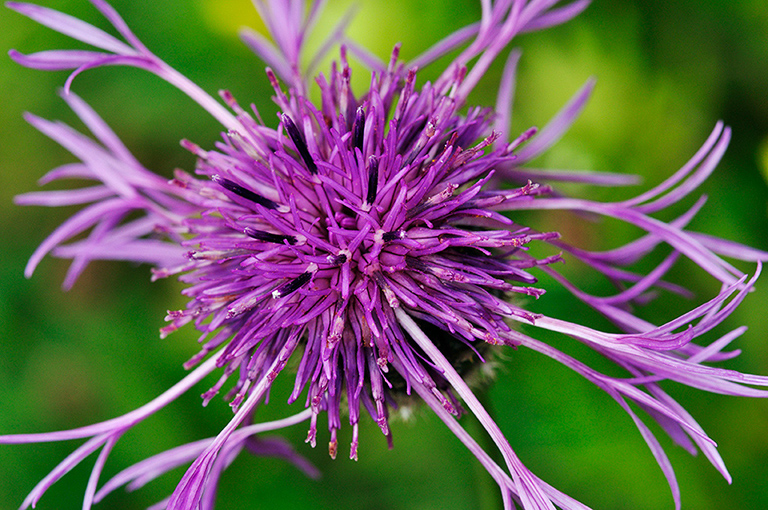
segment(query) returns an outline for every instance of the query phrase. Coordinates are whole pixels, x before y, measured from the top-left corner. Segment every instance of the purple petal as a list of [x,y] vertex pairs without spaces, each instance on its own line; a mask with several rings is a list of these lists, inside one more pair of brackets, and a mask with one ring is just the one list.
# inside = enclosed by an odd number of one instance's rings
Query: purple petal
[[100,59],[85,64],[76,69],[70,74],[65,83],[64,88],[65,93],[70,93],[71,84],[76,77],[84,71],[104,66],[123,65],[147,70],[161,76],[156,67],[156,63],[145,56],[119,55],[109,55]]
[[32,434],[24,434],[4,435],[0,436],[0,444],[20,444],[61,441],[97,436],[93,439],[103,438],[117,430],[121,430],[129,428],[145,419],[175,400],[208,375],[215,369],[218,358],[217,354],[208,359],[176,384],[162,394],[143,406],[122,416],[102,422],[74,429],[62,431]]
[[693,171],[714,147],[723,132],[724,124],[720,121],[716,125],[704,143],[683,167],[655,187],[629,200],[620,203],[624,206],[634,206],[639,205],[652,199],[671,189]]
[[147,239],[140,239],[132,242],[116,243],[101,242],[95,243],[86,241],[57,247],[52,251],[56,257],[67,258],[72,258],[80,254],[87,254],[90,258],[102,260],[119,260],[151,264],[157,266],[176,265],[185,261],[188,250],[175,244],[163,241]]
[[456,31],[437,43],[421,54],[409,62],[407,68],[422,68],[438,59],[442,56],[458,47],[477,34],[480,27],[480,23],[474,23]]
[[704,247],[701,243],[686,233],[658,220],[651,218],[631,209],[622,209],[616,208],[611,204],[602,204],[576,199],[542,199],[530,202],[520,202],[512,204],[506,204],[504,208],[508,210],[536,209],[545,210],[563,210],[586,211],[620,219],[643,229],[657,237],[662,239],[696,263],[703,269],[722,282],[728,284],[735,282],[734,274],[739,274],[735,268]]
[[64,124],[56,122],[51,122],[31,114],[26,114],[25,119],[36,128],[44,134],[57,142],[87,164],[94,177],[102,181],[116,193],[128,199],[137,197],[138,193],[134,187],[126,181],[125,177],[131,173],[122,171],[131,167],[122,164],[87,137],[81,134]]
[[133,33],[122,18],[113,7],[104,0],[89,0],[105,17],[125,39],[133,45],[139,52],[149,54],[150,53],[137,37]]
[[140,209],[144,201],[132,201],[119,198],[115,198],[94,204],[80,211],[63,223],[43,241],[30,258],[25,268],[25,276],[29,279],[43,257],[57,245],[89,228],[99,221],[106,215],[114,214],[122,216],[134,209]]
[[278,75],[284,80],[291,81],[293,77],[293,72],[290,64],[275,46],[263,36],[252,29],[246,28],[240,30],[239,34],[242,41],[267,64],[273,68]]
[[525,508],[546,509],[556,510],[550,501],[528,469],[523,466],[511,448],[496,424],[490,417],[465,382],[458,374],[441,352],[434,345],[407,313],[398,308],[395,312],[400,325],[407,331],[412,340],[418,344],[437,367],[444,372],[444,376],[477,418],[496,444],[505,460],[518,486],[519,494]]
[[41,497],[52,485],[81,462],[88,456],[109,440],[110,435],[103,434],[92,438],[78,448],[69,455],[60,463],[44,478],[40,481],[25,499],[19,510],[23,510],[31,506],[34,508]]
[[565,132],[570,127],[586,105],[586,103],[594,88],[596,82],[595,79],[589,79],[585,84],[571,99],[530,142],[517,152],[517,164],[522,164],[534,158],[542,153],[558,141]]
[[142,168],[140,164],[112,130],[94,110],[78,96],[73,93],[61,93],[62,97],[89,129],[106,147],[110,149],[116,157],[138,169]]
[[521,32],[530,32],[544,29],[564,23],[574,18],[586,9],[592,0],[578,0],[564,7],[554,9],[539,16],[525,25]]
[[[358,56],[363,64],[367,65],[370,69],[381,70],[385,68],[383,64],[379,65],[375,64],[381,60],[366,50],[361,46],[351,41],[344,37],[344,32],[352,19],[356,6],[353,4],[338,21],[324,41],[314,53],[306,70],[308,74],[314,74],[316,69],[320,64],[322,60],[335,44],[342,43],[354,54]],[[313,11],[314,11],[318,4],[314,4]],[[323,0],[321,3],[325,4],[327,0]]]
[[764,261],[768,260],[768,252],[756,249],[742,244],[701,233],[693,232],[686,232],[692,237],[698,241],[704,246],[718,254],[735,259],[753,262]]
[[94,501],[94,495],[98,485],[98,481],[106,461],[114,446],[121,436],[123,434],[114,434],[109,437],[101,451],[92,469],[88,482],[85,493],[83,505],[83,510],[90,510],[91,507]]
[[10,50],[9,55],[14,61],[23,66],[30,68],[41,70],[51,71],[75,69],[95,61],[98,61],[111,55],[104,53],[91,51],[77,50],[55,50],[43,51],[26,55],[14,50]]
[[681,506],[680,501],[680,489],[672,466],[667,456],[662,447],[652,432],[629,406],[623,398],[616,398],[616,400],[623,409],[629,414],[652,453],[668,482],[673,498],[676,510],[680,510]]
[[652,202],[640,205],[636,207],[637,210],[646,214],[658,211],[681,200],[690,193],[699,187],[711,174],[714,170],[724,154],[730,141],[731,131],[729,127],[725,127],[719,140],[707,157],[693,174],[680,185],[665,195]]
[[12,2],[7,2],[6,6],[54,30],[78,40],[117,54],[128,55],[136,54],[134,49],[103,31],[81,20],[57,11],[32,4]]
[[[344,41],[344,46],[348,49],[350,53],[356,56],[364,66],[371,70],[378,73],[383,73],[386,69],[386,64],[374,54],[352,40],[346,39]],[[316,62],[319,64],[319,58]],[[317,56],[321,56],[319,52]],[[311,67],[314,68],[316,64]]]
[[192,461],[196,457],[212,442],[213,438],[207,438],[202,440],[185,444],[171,449],[143,460],[121,471],[104,484],[95,495],[94,501],[98,503],[107,495],[123,485],[127,485],[127,490],[132,491],[140,488],[160,476],[177,467]]
[[500,82],[496,103],[496,107],[497,117],[494,123],[494,130],[500,133],[499,140],[500,143],[508,143],[510,140],[510,131],[512,115],[512,108],[515,90],[517,65],[521,56],[521,51],[516,49],[512,51],[506,61]]
[[94,179],[93,174],[87,166],[81,163],[72,163],[57,167],[51,170],[38,180],[39,185],[44,185],[59,179]]
[[518,162],[514,161],[512,167],[498,169],[501,174],[512,178],[516,181],[523,181],[530,180],[534,182],[544,183],[552,181],[563,182],[570,182],[588,184],[598,186],[606,186],[610,187],[635,185],[641,182],[641,176],[608,172],[573,170],[536,169],[527,167],[521,168],[516,166]]
[[88,203],[114,196],[114,192],[107,187],[102,185],[72,190],[59,190],[53,191],[31,192],[14,197],[14,203],[18,205],[35,205],[53,207]]

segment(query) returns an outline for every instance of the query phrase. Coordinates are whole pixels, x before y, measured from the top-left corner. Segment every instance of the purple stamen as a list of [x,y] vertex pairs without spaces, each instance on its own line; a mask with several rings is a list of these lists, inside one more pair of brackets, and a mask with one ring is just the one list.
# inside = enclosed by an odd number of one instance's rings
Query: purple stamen
[[210,179],[227,190],[245,199],[269,209],[278,209],[278,204],[250,190],[228,179],[220,177],[219,175],[213,175]]
[[281,117],[284,126],[306,166],[311,174],[317,174],[317,166],[310,154],[307,145],[303,136],[293,121],[287,114],[283,114]]
[[387,232],[382,234],[382,239],[385,243],[394,241],[396,240],[405,238],[406,234],[404,230],[393,231]]
[[376,199],[378,183],[378,178],[379,174],[378,169],[379,163],[378,158],[371,156],[368,161],[369,162],[368,169],[368,177],[367,188],[366,203],[370,205],[374,203]]
[[301,275],[277,289],[272,293],[273,298],[278,299],[287,296],[291,294],[309,282],[312,276],[312,272],[305,272],[301,274]]
[[280,244],[284,244],[286,242],[291,245],[296,244],[297,238],[292,235],[283,235],[275,234],[251,228],[252,227],[246,227],[242,230],[245,234],[253,238],[261,241]]
[[353,147],[359,149],[363,153],[364,134],[365,124],[365,112],[362,105],[357,110],[355,119],[353,127]]

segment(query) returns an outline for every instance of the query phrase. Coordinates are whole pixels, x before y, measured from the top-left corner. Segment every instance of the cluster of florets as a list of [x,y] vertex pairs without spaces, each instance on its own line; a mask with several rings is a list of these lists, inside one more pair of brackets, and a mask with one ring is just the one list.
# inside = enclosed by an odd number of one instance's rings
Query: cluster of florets
[[[428,85],[417,91],[415,70],[405,74],[395,51],[387,71],[373,77],[369,91],[359,99],[351,92],[349,66],[333,70],[328,81],[318,78],[323,106],[319,110],[301,95],[285,96],[272,72],[268,70],[282,114],[278,130],[269,129],[242,109],[227,92],[222,94],[246,130],[229,132],[217,151],[206,151],[188,141],[183,143],[199,157],[197,173],[210,178],[206,182],[179,172],[174,183],[198,194],[202,215],[182,221],[190,235],[189,263],[175,269],[189,286],[183,293],[193,298],[186,310],[169,314],[167,333],[194,319],[198,328],[212,335],[194,362],[226,343],[218,363],[229,373],[239,367],[240,375],[231,395],[236,408],[255,381],[276,375],[298,346],[302,352],[291,403],[308,387],[307,403],[313,410],[313,417],[326,410],[332,435],[330,449],[334,457],[344,389],[354,436],[350,457],[357,458],[357,427],[361,402],[388,436],[387,401],[392,402],[384,379],[394,358],[410,392],[411,381],[429,387],[451,413],[457,413],[458,404],[442,376],[422,361],[424,354],[404,333],[395,314],[398,308],[442,331],[469,351],[477,340],[497,344],[510,343],[505,317],[532,317],[504,298],[509,292],[538,296],[544,291],[528,286],[536,281],[525,269],[540,261],[518,255],[531,240],[557,238],[519,226],[490,208],[511,200],[528,200],[545,189],[532,183],[507,191],[485,189],[496,165],[514,159],[513,151],[523,138],[495,150],[488,149],[498,135],[489,134],[490,110],[475,108],[460,116],[453,94],[463,78],[462,72],[439,88]],[[226,376],[204,396],[209,400],[224,383]],[[309,439],[314,445],[316,432],[314,418]],[[267,375],[276,357],[282,361]],[[169,270],[160,268],[155,275],[168,275]]]

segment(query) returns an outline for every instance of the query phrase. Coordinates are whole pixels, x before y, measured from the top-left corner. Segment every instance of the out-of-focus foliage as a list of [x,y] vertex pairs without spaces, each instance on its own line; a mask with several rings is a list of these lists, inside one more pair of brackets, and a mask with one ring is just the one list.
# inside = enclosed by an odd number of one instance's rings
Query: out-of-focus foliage
[[[711,198],[693,228],[767,249],[768,101],[768,8],[763,0],[727,1],[600,0],[570,24],[520,38],[523,54],[513,120],[515,131],[544,123],[590,75],[599,81],[590,105],[561,143],[537,162],[546,167],[638,173],[649,187],[679,167],[697,149],[719,117],[734,128],[733,142],[717,172],[702,188]],[[29,282],[21,276],[26,259],[63,216],[56,210],[14,207],[12,196],[35,189],[37,177],[73,157],[22,121],[22,110],[82,127],[55,93],[67,75],[26,70],[0,57],[0,233],[5,246],[0,267],[0,427],[2,433],[58,430],[113,417],[148,401],[183,376],[181,363],[196,350],[194,330],[183,330],[161,341],[157,333],[166,309],[184,307],[175,281],[150,283],[148,268],[94,262],[69,294],[59,290],[66,264],[48,258]],[[524,462],[543,479],[597,509],[672,509],[666,482],[628,417],[611,400],[572,373],[533,353],[511,350],[486,400]],[[289,439],[324,472],[322,480],[313,482],[282,461],[242,456],[224,477],[218,508],[269,508],[454,509],[498,506],[495,489],[470,455],[429,411],[394,425],[395,450],[390,453],[375,426],[363,426],[359,462],[329,459],[323,446],[313,450],[303,444],[304,427],[292,428]],[[242,23],[259,29],[260,23],[248,0],[167,0],[160,2],[112,1],[148,47],[211,93],[228,87],[243,105],[254,101],[267,120],[274,118],[263,66],[234,36]],[[175,167],[192,169],[195,159],[177,145],[183,136],[207,147],[217,138],[220,127],[187,98],[153,76],[133,69],[107,68],[78,76],[73,88],[96,108],[147,167],[168,176]],[[768,402],[711,396],[670,387],[717,442],[736,482],[730,488],[704,459],[692,459],[678,447],[669,449],[681,483],[684,508],[767,508]],[[480,17],[475,0],[366,0],[359,2],[349,34],[384,59],[399,40],[404,58],[413,57],[449,31]],[[216,433],[229,417],[229,406],[217,399],[202,411],[197,394],[190,394],[125,437],[110,456],[105,476],[162,449]],[[72,450],[69,444],[9,446],[0,447],[0,508],[14,508],[41,478]],[[731,365],[746,372],[768,373],[768,285],[759,281],[757,289],[728,321],[732,327],[747,323],[751,329],[737,343],[745,353]],[[7,10],[0,11],[0,48],[27,51],[73,46],[73,42]],[[718,289],[703,275],[682,262],[670,277],[699,293],[693,302],[664,296],[644,314],[660,322],[712,296]],[[143,508],[165,497],[181,475],[181,470],[133,494],[116,493],[100,506],[112,509]],[[82,465],[46,494],[38,508],[77,508],[89,472]],[[605,247],[636,233],[594,228],[562,215],[550,227]],[[552,291],[539,301],[540,310],[566,318],[593,317],[562,292]],[[86,0],[53,0],[44,3],[106,27]],[[287,378],[275,387],[270,404],[259,411],[264,418],[284,415]],[[492,106],[500,68],[495,66],[471,99]],[[570,192],[607,198],[630,191],[578,188]],[[344,13],[350,2],[331,2],[325,19],[329,24]],[[601,282],[582,281],[575,266],[571,276],[581,285],[599,293]],[[367,71],[353,69],[359,84],[368,80]],[[429,67],[419,75],[426,79],[439,71]],[[546,340],[565,346],[569,341],[552,337]]]

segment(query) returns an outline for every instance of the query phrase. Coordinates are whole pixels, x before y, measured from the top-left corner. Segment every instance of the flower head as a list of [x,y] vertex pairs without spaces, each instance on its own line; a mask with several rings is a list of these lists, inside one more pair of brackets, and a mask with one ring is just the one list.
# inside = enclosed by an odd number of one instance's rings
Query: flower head
[[[310,419],[308,442],[315,446],[321,416],[327,420],[330,456],[338,454],[337,432],[347,420],[353,429],[349,457],[357,459],[361,413],[367,413],[390,439],[389,414],[413,392],[448,425],[498,482],[506,508],[585,508],[538,478],[523,465],[467,381],[496,350],[523,345],[559,361],[604,390],[630,414],[667,477],[679,508],[678,488],[667,456],[628,402],[647,412],[676,441],[695,453],[697,445],[725,476],[729,477],[711,441],[691,416],[656,384],[664,378],[716,393],[765,397],[768,379],[704,365],[731,356],[721,350],[744,331],[742,327],[702,347],[693,342],[722,322],[751,289],[768,254],[684,229],[704,201],[668,224],[650,216],[687,196],[714,170],[730,139],[730,130],[720,123],[691,160],[662,184],[628,201],[605,203],[563,196],[539,181],[573,180],[612,185],[627,179],[596,173],[565,176],[526,169],[523,165],[554,143],[579,113],[594,85],[590,80],[544,129],[509,138],[509,113],[519,51],[509,53],[495,110],[467,105],[467,97],[487,69],[517,34],[562,23],[586,8],[584,0],[558,7],[556,1],[482,1],[482,20],[451,35],[410,63],[400,61],[398,47],[384,63],[344,37],[343,24],[335,28],[312,62],[335,43],[341,43],[340,61],[314,79],[320,101],[310,100],[310,74],[301,67],[307,33],[314,25],[323,2],[254,1],[275,43],[254,32],[243,33],[244,41],[270,65],[267,71],[280,112],[276,122],[264,121],[254,107],[248,113],[227,90],[220,93],[226,108],[151,53],[104,0],[91,0],[125,41],[63,14],[30,4],[7,3],[14,10],[104,51],[55,50],[28,55],[10,52],[18,63],[43,70],[73,69],[62,96],[96,136],[100,144],[66,126],[28,115],[31,124],[75,154],[82,162],[52,171],[47,180],[70,177],[95,180],[96,186],[71,191],[32,193],[19,197],[18,203],[47,205],[88,204],[43,242],[28,264],[28,275],[47,252],[74,260],[64,285],[70,286],[91,259],[119,259],[151,263],[155,279],[178,274],[189,302],[185,309],[168,313],[164,335],[192,322],[201,333],[202,350],[186,366],[195,368],[185,379],[152,402],[119,418],[73,431],[0,437],[0,442],[32,442],[91,437],[29,495],[30,504],[73,465],[101,447],[86,494],[86,507],[123,483],[141,484],[185,462],[193,462],[167,503],[168,509],[212,508],[219,474],[243,448],[283,456],[311,474],[315,471],[283,443],[258,443],[251,435]],[[180,88],[224,125],[223,140],[208,149],[186,139],[182,144],[198,158],[194,174],[178,171],[170,183],[143,167],[90,107],[68,89],[81,71],[105,65],[126,65],[146,69]],[[131,467],[96,491],[98,476],[112,446],[129,428],[164,406],[218,367],[222,377],[203,397],[207,403],[225,384],[235,415],[217,437],[178,447]],[[634,242],[607,252],[591,252],[563,241],[557,232],[539,231],[515,218],[519,210],[565,210],[617,218],[647,232]],[[660,327],[632,315],[628,305],[647,300],[653,288],[685,293],[661,278],[682,254],[723,283],[720,295]],[[536,272],[545,273],[615,323],[620,332],[610,333],[531,312],[525,305],[545,292],[537,286]],[[306,410],[279,422],[247,425],[275,380],[290,362],[297,366],[290,403],[301,399]],[[559,332],[587,345],[624,369],[628,377],[607,376],[525,333],[520,324]],[[619,284],[614,296],[592,296],[570,283],[553,266],[563,255],[576,258]],[[502,469],[454,419],[466,410],[476,415],[505,460]],[[434,83],[417,84],[418,68],[457,48],[463,48]],[[671,246],[670,255],[646,276],[625,269],[661,244]],[[353,52],[372,69],[367,90],[352,90],[347,52]],[[722,259],[721,255],[758,262],[752,279]],[[549,255],[537,258],[528,249],[535,244],[551,247]],[[62,244],[88,230],[85,238]]]

